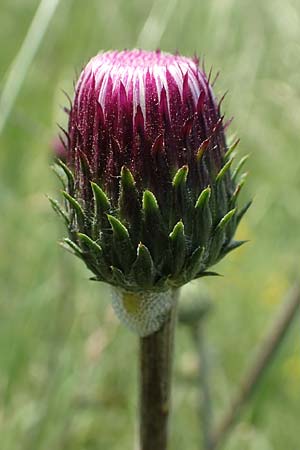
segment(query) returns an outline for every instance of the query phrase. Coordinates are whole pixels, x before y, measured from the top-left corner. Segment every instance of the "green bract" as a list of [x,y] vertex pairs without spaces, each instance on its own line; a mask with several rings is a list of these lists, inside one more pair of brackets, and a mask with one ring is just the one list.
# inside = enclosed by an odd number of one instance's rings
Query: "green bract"
[[224,164],[212,183],[201,191],[197,197],[187,185],[188,166],[182,166],[173,177],[168,204],[159,205],[155,196],[150,190],[138,191],[133,176],[124,165],[121,171],[118,206],[114,207],[102,187],[92,181],[93,202],[86,205],[77,197],[72,172],[63,162],[59,161],[56,170],[64,184],[64,206],[60,206],[56,201],[51,200],[52,205],[65,221],[70,236],[63,241],[63,245],[85,262],[86,266],[94,273],[93,280],[106,282],[127,291],[138,292],[147,290],[159,292],[179,287],[196,278],[216,274],[207,270],[232,250],[240,246],[243,242],[233,240],[236,227],[249,206],[250,202],[241,209],[237,209],[237,198],[244,180],[244,175],[236,185],[230,173],[231,159],[224,158]]

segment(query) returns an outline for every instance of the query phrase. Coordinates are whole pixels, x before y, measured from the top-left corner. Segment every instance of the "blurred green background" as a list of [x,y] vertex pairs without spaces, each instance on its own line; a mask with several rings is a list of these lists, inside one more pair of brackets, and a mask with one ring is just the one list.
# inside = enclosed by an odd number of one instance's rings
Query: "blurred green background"
[[[42,20],[37,22],[36,34],[26,48],[25,59],[36,44],[37,51],[29,65],[17,64],[13,76],[22,81],[19,93],[13,85],[1,105],[1,116],[12,107],[0,134],[0,208],[0,446],[1,450],[67,450],[132,449],[137,405],[137,338],[118,323],[111,310],[108,287],[88,281],[89,274],[82,264],[56,244],[66,231],[49,206],[45,193],[56,196],[59,185],[49,167],[51,160],[51,143],[57,132],[56,121],[63,124],[65,119],[59,105],[67,104],[62,88],[72,95],[74,80],[85,62],[100,49],[143,47],[205,56],[206,65],[221,73],[215,89],[218,96],[229,90],[223,109],[228,117],[235,116],[229,131],[241,137],[240,154],[252,153],[247,166],[250,173],[243,199],[254,197],[254,203],[238,232],[238,237],[251,241],[216,267],[225,277],[207,279],[204,284],[192,283],[194,294],[206,289],[214,301],[214,310],[207,323],[207,328],[213,399],[216,420],[227,407],[242,370],[259,344],[289,285],[299,273],[300,171],[299,145],[300,123],[300,0],[206,0],[110,0],[60,0],[44,35],[39,34],[46,25]],[[227,450],[295,450],[300,448],[299,424],[300,414],[300,336],[298,319],[237,427],[223,448]],[[198,418],[197,355],[186,328],[179,326],[177,331],[171,450],[200,450],[201,432]],[[39,4],[37,0],[0,0],[0,93],[5,88],[9,73]],[[43,0],[45,18],[55,2]]]

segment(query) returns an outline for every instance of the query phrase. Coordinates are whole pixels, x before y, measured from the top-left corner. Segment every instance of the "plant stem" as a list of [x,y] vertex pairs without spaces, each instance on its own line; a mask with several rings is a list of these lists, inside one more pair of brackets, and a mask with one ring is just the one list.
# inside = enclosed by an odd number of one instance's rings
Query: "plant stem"
[[[139,450],[166,450],[168,445],[168,421],[170,409],[171,375],[172,370],[174,333],[176,320],[176,301],[174,301],[174,305],[162,327],[156,332],[140,339],[140,445]],[[174,291],[174,296],[177,296],[177,291]]]
[[203,442],[203,450],[211,450],[211,429],[212,415],[211,398],[209,384],[208,360],[205,336],[204,323],[205,319],[203,318],[199,322],[197,326],[191,327],[192,336],[194,340],[199,353],[199,378],[201,389],[201,395],[200,408]]
[[296,313],[300,307],[300,290],[297,283],[289,292],[287,300],[283,302],[282,308],[263,341],[259,350],[248,370],[241,381],[240,386],[234,398],[228,411],[224,416],[219,425],[214,431],[212,440],[211,449],[215,449],[221,445],[239,417],[241,411],[244,407],[254,391],[278,350],[281,343],[292,323]]

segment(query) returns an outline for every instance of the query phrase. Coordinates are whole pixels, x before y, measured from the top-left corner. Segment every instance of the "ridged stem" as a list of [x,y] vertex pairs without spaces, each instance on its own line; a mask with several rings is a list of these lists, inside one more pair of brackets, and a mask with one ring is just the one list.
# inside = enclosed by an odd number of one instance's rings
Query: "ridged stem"
[[171,390],[171,381],[174,341],[174,335],[176,319],[176,299],[178,295],[178,291],[174,291],[174,304],[161,328],[156,332],[148,336],[140,338],[140,443],[139,450],[167,450],[168,446],[168,421],[170,412]]

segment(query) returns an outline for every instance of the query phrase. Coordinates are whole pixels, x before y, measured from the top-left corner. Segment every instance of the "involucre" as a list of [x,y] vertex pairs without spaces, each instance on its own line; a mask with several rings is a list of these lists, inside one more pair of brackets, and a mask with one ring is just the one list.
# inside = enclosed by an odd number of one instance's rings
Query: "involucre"
[[65,142],[67,154],[66,164],[58,160],[58,172],[66,186],[63,192],[65,200],[64,209],[53,199],[52,204],[65,220],[69,236],[64,242],[87,266],[94,274],[93,279],[106,282],[115,287],[114,306],[120,317],[141,335],[146,335],[158,329],[171,305],[172,291],[192,280],[212,273],[207,270],[242,242],[232,240],[236,229],[249,204],[238,210],[236,204],[243,180],[236,181],[241,164],[231,171],[233,147],[229,148],[226,144],[224,119],[206,73],[199,67],[198,60],[156,51],[128,50],[101,53],[90,60],[82,72],[76,86],[74,99],[69,112],[69,124]]

